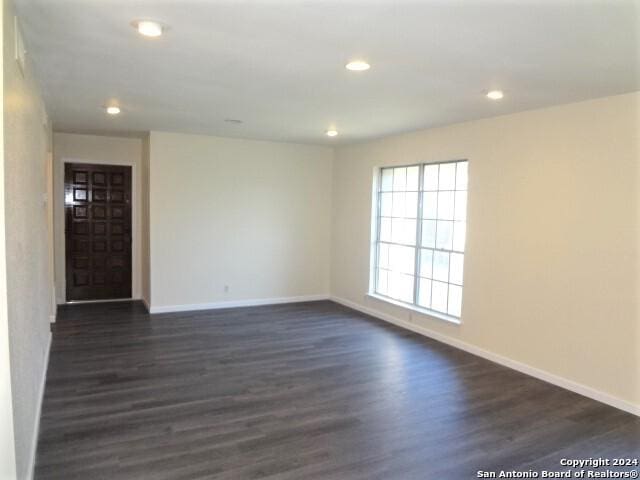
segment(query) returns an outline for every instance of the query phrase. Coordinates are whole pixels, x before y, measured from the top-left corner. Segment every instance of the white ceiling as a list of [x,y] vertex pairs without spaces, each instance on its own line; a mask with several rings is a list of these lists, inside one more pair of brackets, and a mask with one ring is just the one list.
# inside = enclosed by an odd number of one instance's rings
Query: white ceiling
[[[321,144],[347,143],[401,132],[632,91],[640,89],[639,46],[640,4],[634,0],[489,0],[392,1],[360,0],[257,1],[243,0],[16,0],[28,53],[34,65],[56,130],[113,133],[160,130]],[[160,20],[171,27],[161,39],[141,38],[129,23],[140,18]],[[373,67],[366,73],[345,71],[344,63],[353,58],[367,59]],[[116,117],[107,116],[100,106],[111,100],[118,101],[124,112]],[[483,94],[493,88],[505,90],[505,98],[499,102],[488,101]],[[330,140],[323,133],[330,126],[335,126],[341,134]],[[226,123],[226,118],[243,119],[242,125]]]

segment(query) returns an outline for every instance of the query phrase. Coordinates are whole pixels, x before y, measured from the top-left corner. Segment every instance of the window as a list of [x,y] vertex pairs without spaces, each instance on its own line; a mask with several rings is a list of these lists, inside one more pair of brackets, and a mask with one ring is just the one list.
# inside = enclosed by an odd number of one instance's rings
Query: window
[[467,182],[468,161],[447,162],[381,169],[377,189],[376,243],[374,277],[372,282],[374,293],[401,302],[457,318],[461,316],[464,252],[466,229]]

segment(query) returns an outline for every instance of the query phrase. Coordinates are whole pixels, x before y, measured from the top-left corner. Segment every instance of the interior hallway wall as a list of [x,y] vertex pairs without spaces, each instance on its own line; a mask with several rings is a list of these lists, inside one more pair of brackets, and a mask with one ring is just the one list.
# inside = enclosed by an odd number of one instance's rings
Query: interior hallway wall
[[[6,261],[5,222],[4,153],[4,148],[0,148],[0,479],[12,479],[16,477],[16,465],[13,410],[11,388],[11,370],[8,315],[7,307]],[[3,22],[4,0],[0,4],[0,42],[4,43],[3,33],[4,29]],[[0,146],[4,146],[4,118],[0,115]],[[0,46],[0,73],[4,70],[3,63],[4,55],[3,48]],[[0,106],[4,109],[4,92],[0,92]]]
[[17,477],[21,479],[29,478],[34,459],[41,402],[51,336],[50,325],[52,286],[50,282],[47,222],[47,187],[46,164],[51,142],[51,131],[44,106],[27,57],[27,64],[21,70],[15,58],[14,9],[10,1],[4,1],[3,21],[4,167],[4,199],[8,316],[16,463]]

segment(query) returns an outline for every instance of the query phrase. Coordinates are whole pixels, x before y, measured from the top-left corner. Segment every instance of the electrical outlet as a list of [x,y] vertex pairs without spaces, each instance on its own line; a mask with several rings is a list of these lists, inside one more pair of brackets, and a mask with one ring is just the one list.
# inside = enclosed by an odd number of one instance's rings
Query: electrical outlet
[[224,285],[224,292],[227,293],[228,293],[230,289],[229,285]]

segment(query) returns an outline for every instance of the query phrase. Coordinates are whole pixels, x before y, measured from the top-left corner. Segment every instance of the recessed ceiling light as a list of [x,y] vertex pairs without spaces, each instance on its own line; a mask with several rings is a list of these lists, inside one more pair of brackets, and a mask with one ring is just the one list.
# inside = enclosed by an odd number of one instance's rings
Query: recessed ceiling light
[[494,100],[498,100],[502,99],[504,95],[502,91],[498,90],[494,90],[490,91],[486,94],[487,98]]
[[331,129],[326,131],[326,135],[330,137],[334,137],[338,135],[338,134],[337,130],[333,129]]
[[149,37],[158,37],[163,34],[164,26],[157,22],[148,20],[138,20],[131,23],[137,30],[141,35]]
[[107,107],[106,108],[106,112],[111,115],[116,115],[120,113],[121,111],[121,109],[117,106],[109,106]]
[[365,71],[369,69],[370,69],[370,65],[366,62],[361,60],[357,60],[349,62],[345,66],[345,68],[351,71]]

